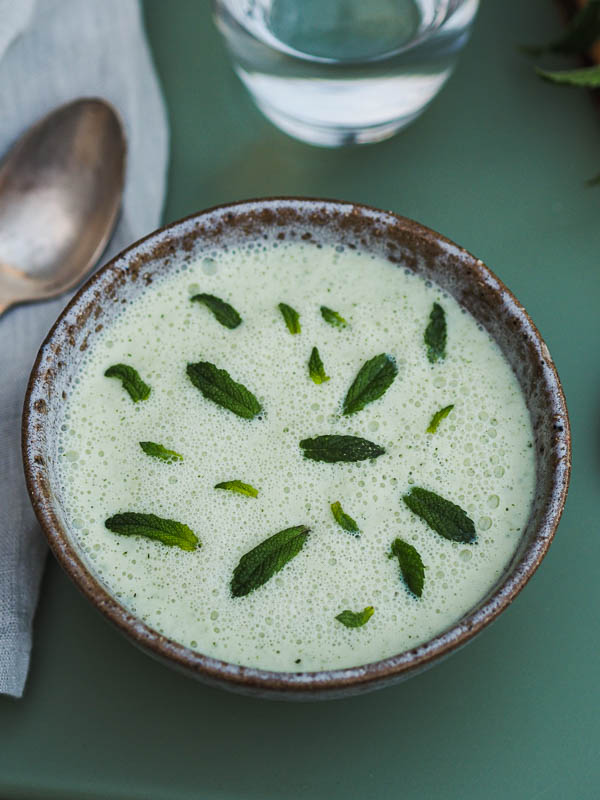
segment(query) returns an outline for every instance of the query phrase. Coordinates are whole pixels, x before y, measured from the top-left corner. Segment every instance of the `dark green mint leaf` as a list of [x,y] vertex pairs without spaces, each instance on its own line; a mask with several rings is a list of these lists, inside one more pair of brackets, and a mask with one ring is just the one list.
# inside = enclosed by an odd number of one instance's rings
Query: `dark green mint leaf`
[[540,46],[522,46],[521,50],[531,55],[537,56],[547,52],[574,54],[583,53],[589,49],[600,36],[600,0],[588,0],[585,6],[576,13],[561,36],[548,44]]
[[261,412],[262,408],[254,394],[243,385],[234,381],[226,371],[218,368],[210,362],[187,363],[187,374],[191,381],[202,393],[206,398],[231,411],[241,417],[249,419],[253,418]]
[[382,396],[392,383],[398,372],[395,362],[392,357],[386,354],[380,354],[369,360],[362,366],[348,391],[343,404],[343,415],[350,415],[362,410],[366,405]]
[[312,460],[331,463],[342,462],[355,462],[375,458],[385,453],[384,448],[368,440],[357,437],[345,435],[323,435],[309,439],[301,440],[300,445],[304,452],[304,456]]
[[187,551],[191,551],[201,546],[198,538],[187,525],[174,520],[164,519],[153,514],[148,514],[133,512],[126,512],[113,516],[105,521],[106,528],[115,533],[122,535],[134,536],[138,535],[159,541],[168,546],[175,546]]
[[242,319],[238,312],[228,303],[213,295],[204,293],[200,293],[191,297],[191,301],[202,303],[212,312],[219,323],[230,329],[234,329],[241,324]]
[[270,537],[242,556],[237,567],[235,568],[231,582],[231,592],[234,597],[240,597],[248,594],[261,586],[284,567],[288,562],[300,552],[307,538],[310,531],[308,527],[301,525],[282,530]]
[[454,406],[455,405],[451,404],[441,409],[434,414],[431,419],[429,425],[426,430],[427,433],[435,433],[441,421],[453,410]]
[[424,340],[427,347],[427,357],[431,363],[444,358],[446,354],[447,328],[444,309],[438,303],[434,303],[426,330],[425,329]]
[[392,544],[390,557],[397,557],[399,562],[400,569],[404,580],[411,592],[418,597],[422,596],[424,581],[424,572],[425,568],[420,555],[414,547],[401,539],[397,538]]
[[356,521],[344,512],[339,501],[337,501],[331,504],[331,510],[335,519],[342,529],[356,536],[360,536],[360,531]]
[[183,460],[183,456],[172,450],[166,449],[163,445],[148,441],[141,441],[139,444],[143,451],[148,455],[170,463]]
[[431,491],[417,487],[413,487],[408,495],[404,495],[403,500],[410,509],[424,520],[432,529],[445,538],[455,542],[472,543],[476,537],[474,524],[461,507]]
[[324,320],[329,324],[336,327],[343,328],[347,326],[346,320],[336,311],[324,306],[320,307],[321,314]]
[[536,73],[545,80],[561,85],[565,85],[592,89],[600,87],[600,64],[594,66],[571,70],[551,71],[546,71],[536,67]]
[[279,303],[278,307],[284,319],[286,326],[291,334],[300,334],[301,329],[298,312],[288,305],[284,303]]
[[114,377],[121,380],[123,387],[129,394],[132,400],[136,402],[147,399],[150,394],[151,389],[141,378],[136,369],[128,365],[122,364],[116,364],[109,367],[104,374],[107,377]]
[[334,618],[349,628],[356,628],[365,625],[374,613],[374,606],[367,606],[362,611],[356,612],[349,610],[344,610]]
[[330,377],[326,375],[323,363],[317,348],[313,347],[308,363],[310,378],[318,385],[330,380]]
[[227,490],[251,497],[257,498],[259,492],[254,487],[239,480],[230,480],[232,481],[227,481],[216,484],[214,488],[219,489]]

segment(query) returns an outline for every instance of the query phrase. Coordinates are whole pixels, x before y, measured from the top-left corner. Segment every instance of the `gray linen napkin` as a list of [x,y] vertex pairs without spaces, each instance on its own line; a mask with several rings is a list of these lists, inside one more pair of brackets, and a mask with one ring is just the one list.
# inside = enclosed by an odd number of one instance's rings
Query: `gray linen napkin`
[[[168,134],[166,114],[145,38],[138,0],[0,0],[0,157],[28,126],[58,105],[81,96],[99,96],[107,99],[118,109],[124,121],[128,143],[127,172],[122,214],[103,261],[158,226],[164,197],[168,151]],[[20,421],[26,382],[38,348],[44,336],[68,298],[64,296],[54,301],[11,309],[0,321],[0,574],[0,693],[20,697],[23,692],[30,660],[33,619],[46,552],[46,547],[29,502],[24,482],[20,448]]]

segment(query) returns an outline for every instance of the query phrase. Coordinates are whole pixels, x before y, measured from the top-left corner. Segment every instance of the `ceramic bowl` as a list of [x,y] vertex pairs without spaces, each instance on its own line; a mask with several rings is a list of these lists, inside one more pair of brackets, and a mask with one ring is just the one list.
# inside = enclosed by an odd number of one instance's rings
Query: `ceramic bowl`
[[[565,501],[570,473],[570,436],[567,410],[558,375],[546,346],[531,319],[516,298],[481,261],[437,233],[398,215],[351,203],[314,199],[289,198],[256,200],[209,209],[162,228],[129,247],[98,272],[80,290],[58,318],[39,351],[26,394],[23,421],[23,450],[27,485],[38,520],[57,559],[82,592],[115,626],[146,652],[204,682],[253,695],[286,699],[316,699],[346,696],[393,684],[422,671],[468,642],[508,606],[537,569],[554,536]],[[162,635],[131,614],[89,570],[70,533],[65,517],[57,473],[58,437],[61,414],[87,348],[120,311],[122,304],[143,292],[150,283],[173,270],[183,260],[194,260],[201,252],[244,240],[261,240],[267,233],[281,240],[296,239],[316,245],[325,241],[367,250],[431,279],[457,299],[496,340],[519,380],[532,419],[536,460],[536,489],[531,512],[517,550],[499,581],[471,611],[448,629],[419,646],[380,661],[352,668],[306,673],[287,673],[248,668],[210,658]]]

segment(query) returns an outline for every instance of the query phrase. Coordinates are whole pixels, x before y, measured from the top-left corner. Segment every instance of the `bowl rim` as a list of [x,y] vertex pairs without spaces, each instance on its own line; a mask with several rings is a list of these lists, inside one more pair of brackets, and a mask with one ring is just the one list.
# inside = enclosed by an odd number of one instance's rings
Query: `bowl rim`
[[[571,472],[571,433],[565,398],[556,367],[537,328],[522,305],[500,279],[479,259],[443,235],[409,218],[362,203],[315,197],[279,196],[244,200],[212,206],[160,227],[122,250],[88,278],[61,312],[40,347],[30,375],[25,396],[21,430],[23,459],[27,490],[41,528],[57,560],[79,589],[106,618],[146,652],[210,684],[272,696],[342,695],[391,683],[421,671],[464,645],[497,618],[521,591],[537,569],[551,544],[564,509]],[[306,672],[283,672],[241,666],[205,655],[159,633],[122,606],[85,565],[55,512],[50,494],[38,480],[45,472],[45,463],[34,455],[32,444],[38,437],[40,415],[35,412],[34,395],[44,379],[41,369],[44,356],[56,341],[69,314],[80,304],[84,306],[93,299],[94,289],[108,273],[117,274],[122,260],[167,234],[185,233],[185,226],[216,214],[234,213],[244,208],[253,211],[286,207],[296,210],[307,206],[322,211],[324,207],[333,207],[338,213],[360,215],[369,219],[399,225],[417,238],[432,241],[475,263],[525,328],[539,359],[545,365],[544,380],[549,390],[554,420],[561,423],[560,441],[564,452],[553,468],[551,490],[544,506],[552,512],[545,515],[527,547],[487,600],[444,631],[416,647],[377,661],[355,667]],[[335,220],[330,213],[325,228]]]

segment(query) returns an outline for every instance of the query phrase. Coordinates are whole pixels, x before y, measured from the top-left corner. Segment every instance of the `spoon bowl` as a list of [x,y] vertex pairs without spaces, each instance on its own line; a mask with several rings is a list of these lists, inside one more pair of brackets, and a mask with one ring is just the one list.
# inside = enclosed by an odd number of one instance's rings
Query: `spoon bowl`
[[39,121],[18,140],[0,165],[0,314],[13,304],[45,299],[62,293],[77,284],[99,258],[115,225],[122,196],[125,166],[126,142],[122,124],[115,110],[103,100],[85,97],[60,107]]

